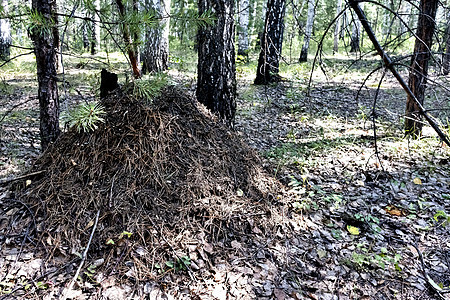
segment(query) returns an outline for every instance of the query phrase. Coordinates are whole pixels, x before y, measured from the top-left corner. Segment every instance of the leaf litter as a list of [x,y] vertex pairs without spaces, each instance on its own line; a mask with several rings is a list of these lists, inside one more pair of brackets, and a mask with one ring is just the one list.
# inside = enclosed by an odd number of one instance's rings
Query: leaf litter
[[[363,121],[339,123],[341,116],[329,117],[330,101],[322,106],[324,95],[337,92],[317,89],[317,97],[308,98],[309,104],[301,105],[304,98],[289,94],[289,88],[282,85],[255,90],[252,99],[238,99],[241,110],[236,126],[245,141],[222,126],[188,95],[176,90],[168,90],[150,108],[124,95],[117,95],[107,100],[108,120],[96,133],[89,135],[69,131],[54,147],[35,162],[33,170],[46,170],[42,178],[34,178],[27,188],[16,186],[14,192],[2,191],[1,231],[2,252],[0,272],[3,291],[14,291],[13,297],[31,298],[58,297],[75,272],[94,224],[95,212],[100,209],[101,214],[85,267],[71,295],[74,299],[97,298],[116,299],[148,297],[152,299],[424,299],[445,299],[450,276],[448,220],[450,191],[446,149],[436,147],[433,153],[421,151],[418,146],[386,137],[380,139],[383,169],[374,157],[371,133]],[[355,99],[349,90],[339,89],[342,108]],[[247,142],[265,155],[263,159],[246,146]],[[350,234],[347,228],[358,228],[359,235]],[[285,186],[281,186],[269,173],[274,173]]]

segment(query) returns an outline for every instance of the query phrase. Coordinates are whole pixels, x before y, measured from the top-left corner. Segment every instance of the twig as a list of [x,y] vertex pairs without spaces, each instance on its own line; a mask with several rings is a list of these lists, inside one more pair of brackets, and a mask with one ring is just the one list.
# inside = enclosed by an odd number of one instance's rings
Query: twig
[[450,142],[447,136],[439,127],[429,114],[426,111],[422,105],[406,83],[393,65],[392,59],[390,57],[384,50],[376,38],[363,10],[359,7],[359,0],[350,0],[349,3],[350,7],[354,10],[360,21],[368,36],[378,53],[382,58],[383,62],[387,69],[389,69],[406,93],[414,102],[417,106],[421,115],[422,115],[444,143],[450,146]]
[[170,243],[165,237],[161,229],[161,228],[156,226],[152,219],[150,219],[151,222],[154,227],[160,229],[160,235],[170,248],[176,257],[177,257],[178,261],[182,263],[188,272],[189,275],[192,281],[196,280],[195,274],[194,274],[190,268],[181,257],[179,257],[175,250]]
[[14,178],[0,180],[0,186],[5,185],[6,185],[15,181],[16,181],[29,178],[34,176],[39,175],[46,172],[44,171],[46,170],[43,170],[39,171],[22,175]]
[[446,293],[450,292],[450,289],[444,289],[442,288],[434,282],[434,280],[430,277],[426,271],[423,256],[417,245],[415,244],[410,243],[410,245],[414,247],[416,249],[421,265],[421,270],[422,274],[429,285],[437,295],[439,295],[441,299],[447,299],[440,293]]
[[100,212],[100,210],[98,210],[96,216],[95,222],[92,231],[87,245],[82,257],[82,259],[78,268],[68,287],[65,290],[61,299],[64,300],[66,299],[74,284],[74,283],[78,277],[81,270],[86,259],[89,248],[92,241],[93,236],[97,226]]

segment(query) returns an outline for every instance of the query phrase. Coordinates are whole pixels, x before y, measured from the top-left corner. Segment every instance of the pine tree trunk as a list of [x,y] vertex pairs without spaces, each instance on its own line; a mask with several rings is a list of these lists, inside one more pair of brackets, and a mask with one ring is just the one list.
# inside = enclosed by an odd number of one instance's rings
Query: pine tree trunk
[[169,30],[170,18],[169,20],[171,0],[146,0],[146,10],[153,11],[160,20],[158,26],[152,26],[151,28],[147,28],[145,34],[145,43],[142,52],[142,70],[143,74],[154,72],[160,72],[168,69],[169,57]]
[[141,72],[139,67],[139,63],[138,54],[135,50],[135,46],[133,45],[133,41],[131,35],[129,26],[126,20],[126,13],[124,5],[122,0],[116,0],[116,2],[122,23],[122,34],[126,49],[132,70],[135,78],[141,78]]
[[307,60],[307,56],[309,48],[310,39],[312,34],[314,20],[315,14],[315,0],[309,0],[308,3],[307,21],[305,30],[305,34],[304,41],[301,51],[299,59],[299,62],[306,62]]
[[[335,25],[334,35],[333,54],[336,54],[338,51],[339,45],[338,47],[339,41],[340,26],[341,20],[339,19],[337,19]],[[342,9],[342,0],[337,0],[336,15],[336,17],[341,13]]]
[[[11,29],[9,20],[5,18],[6,19],[0,19],[0,60],[8,60],[10,56],[11,36]],[[1,5],[3,6],[4,12],[6,15],[8,12],[8,0],[1,0]]]
[[198,101],[206,105],[206,107],[221,118],[225,124],[232,128],[236,109],[236,77],[235,60],[234,37],[235,32],[234,25],[234,1],[224,0],[198,0],[198,4],[199,14],[203,14],[205,11],[210,10],[214,13],[217,19],[213,25],[199,28],[198,33],[198,74],[197,89],[196,93]]
[[[428,66],[431,55],[430,51],[432,44],[432,40],[435,29],[435,20],[438,2],[438,0],[420,0],[420,10],[416,34],[417,38],[415,42],[414,51],[411,61],[411,67],[409,75],[409,80],[408,84],[411,90],[420,103],[424,104],[425,91],[427,82]],[[407,134],[414,138],[420,137],[422,129],[421,117],[419,114],[419,109],[413,99],[408,96],[407,99],[405,125],[405,130]]]
[[257,73],[254,83],[257,84],[268,84],[268,83],[280,81],[279,70],[279,61],[282,51],[282,45],[284,29],[284,17],[286,4],[286,0],[268,0],[266,18],[264,30],[261,40],[261,49],[258,62]]
[[248,30],[249,22],[249,15],[250,11],[249,0],[241,0],[239,10],[240,8],[239,15],[239,23],[238,46],[238,55],[245,56],[243,57],[248,58],[249,40]]
[[91,49],[90,51],[91,55],[95,55],[98,51],[100,47],[100,30],[98,14],[100,10],[100,0],[95,0],[94,2],[95,10],[96,10],[93,14],[92,30],[91,35],[92,33],[91,40]]
[[[40,109],[40,133],[42,150],[46,149],[50,143],[55,141],[60,134],[59,121],[59,104],[58,99],[57,76],[56,70],[57,62],[57,51],[59,43],[59,36],[57,27],[56,25],[50,28],[39,28],[37,27],[32,30],[31,35],[34,45],[37,67],[38,89],[38,94]],[[32,8],[46,20],[46,24],[57,24],[56,9],[56,1],[50,0],[32,0]]]

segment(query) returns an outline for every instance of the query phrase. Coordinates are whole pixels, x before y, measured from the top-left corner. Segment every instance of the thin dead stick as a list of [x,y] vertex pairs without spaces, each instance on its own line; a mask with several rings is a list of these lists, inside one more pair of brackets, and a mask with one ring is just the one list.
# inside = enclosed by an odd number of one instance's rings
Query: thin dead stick
[[45,172],[46,171],[43,170],[39,171],[22,175],[19,176],[14,178],[8,179],[0,180],[0,186],[2,185],[6,185],[15,181],[26,179],[31,177],[45,173]]
[[395,68],[391,59],[387,53],[384,50],[376,38],[370,25],[363,11],[360,7],[358,3],[363,1],[355,0],[350,0],[349,3],[350,7],[354,10],[360,21],[368,36],[378,53],[382,58],[386,68],[390,70],[401,86],[404,90],[413,100],[419,109],[420,114],[424,116],[424,117],[430,125],[435,131],[441,139],[446,144],[450,147],[450,141],[446,135],[427,112],[414,94]]
[[95,231],[97,226],[100,212],[100,210],[98,210],[96,216],[95,222],[92,231],[87,245],[82,257],[82,259],[74,277],[72,279],[69,285],[65,290],[62,297],[59,299],[65,300],[67,300],[66,299],[74,284],[80,273],[87,256],[87,253],[89,249]]

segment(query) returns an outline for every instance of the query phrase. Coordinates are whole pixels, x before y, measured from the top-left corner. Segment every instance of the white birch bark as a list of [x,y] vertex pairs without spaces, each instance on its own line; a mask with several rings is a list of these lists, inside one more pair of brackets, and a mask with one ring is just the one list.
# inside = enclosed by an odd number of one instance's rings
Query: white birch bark
[[315,0],[308,0],[308,5],[307,20],[306,24],[304,40],[299,60],[301,62],[306,62],[307,60],[307,56],[309,48],[310,40],[312,33],[315,15]]
[[157,16],[159,23],[152,26],[146,29],[144,45],[142,52],[142,69],[143,73],[158,72],[163,71],[168,69],[169,54],[170,10],[171,0],[146,0],[146,9],[152,10]]
[[238,46],[238,55],[242,55],[243,56],[248,57],[249,41],[248,27],[249,23],[249,15],[250,9],[249,4],[249,0],[241,0],[240,3],[239,19]]
[[[333,54],[336,54],[338,51],[338,47],[340,28],[340,24],[341,22],[340,18],[336,20],[335,24],[334,37]],[[337,0],[336,13],[336,17],[341,13],[342,9],[342,0]]]
[[[3,19],[0,19],[0,60],[5,60],[9,59],[10,54],[11,38],[11,28],[9,20],[5,18],[1,18]],[[1,2],[3,9],[5,16],[8,12],[8,0],[2,0]]]

